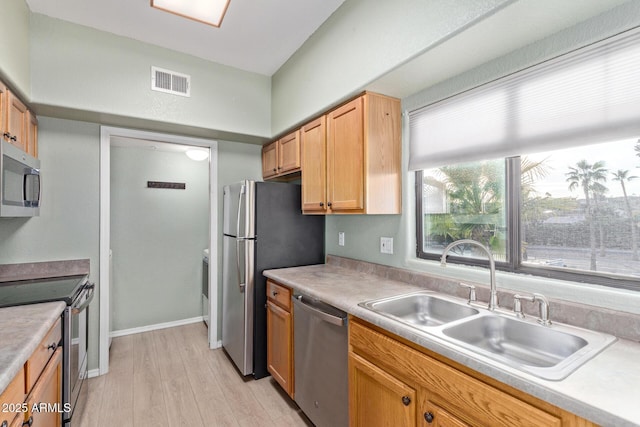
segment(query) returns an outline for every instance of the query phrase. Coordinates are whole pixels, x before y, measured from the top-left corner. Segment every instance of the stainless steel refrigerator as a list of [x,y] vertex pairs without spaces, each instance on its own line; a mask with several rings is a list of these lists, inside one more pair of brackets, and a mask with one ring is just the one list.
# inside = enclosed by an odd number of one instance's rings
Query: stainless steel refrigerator
[[324,263],[324,216],[301,215],[301,186],[293,184],[247,181],[242,181],[233,185],[225,186],[223,190],[223,257],[222,306],[222,346],[243,375],[252,375],[257,379],[268,375],[266,357],[266,279],[262,274],[263,270]]

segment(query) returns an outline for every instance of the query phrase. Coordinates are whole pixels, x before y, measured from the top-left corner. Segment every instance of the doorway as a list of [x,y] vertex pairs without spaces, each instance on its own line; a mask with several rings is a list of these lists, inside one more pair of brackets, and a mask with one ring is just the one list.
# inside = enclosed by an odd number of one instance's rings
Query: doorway
[[[113,323],[112,312],[113,297],[110,284],[113,283],[113,272],[110,268],[110,253],[113,244],[112,239],[113,232],[126,233],[119,224],[112,230],[112,208],[123,209],[122,203],[133,203],[120,200],[112,200],[111,185],[117,185],[121,188],[127,188],[129,182],[118,181],[117,176],[112,176],[112,160],[122,163],[129,163],[132,159],[126,154],[120,153],[118,149],[136,147],[152,151],[154,146],[166,152],[185,152],[185,146],[195,147],[200,151],[209,152],[208,171],[208,219],[208,239],[203,240],[210,250],[210,259],[216,259],[217,237],[217,145],[216,141],[119,128],[101,127],[100,193],[100,300],[99,353],[99,374],[107,374],[109,367],[109,345]],[[160,199],[169,199],[159,202],[166,204],[187,193],[180,193],[180,182],[169,182],[149,176],[149,183],[145,180],[144,184],[151,187],[140,191],[149,191],[144,194],[153,198],[154,204]],[[217,288],[216,281],[210,279],[217,277],[217,263],[211,263],[208,274],[209,300],[209,313],[217,313]],[[217,316],[210,316],[208,339],[210,349],[219,347]],[[131,206],[131,215],[142,215],[143,213]],[[139,322],[145,323],[145,319],[127,319],[132,324]],[[121,329],[125,329],[126,322],[115,326]],[[136,228],[136,224],[127,224],[124,228],[131,227]],[[140,187],[140,183],[131,182],[132,186]],[[157,176],[172,176],[167,172]],[[188,221],[185,216],[181,222]],[[129,276],[135,276],[130,270]],[[153,188],[154,184],[161,188]],[[136,198],[135,194],[128,197]],[[205,248],[199,248],[199,253]],[[113,160],[112,153],[116,153]],[[162,227],[161,223],[155,227]],[[121,250],[127,246],[120,246]]]

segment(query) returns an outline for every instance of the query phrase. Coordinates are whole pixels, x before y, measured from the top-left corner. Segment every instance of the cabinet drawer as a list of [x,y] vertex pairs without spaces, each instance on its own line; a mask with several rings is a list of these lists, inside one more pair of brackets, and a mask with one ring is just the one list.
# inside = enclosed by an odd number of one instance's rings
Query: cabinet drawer
[[[419,383],[427,393],[428,400],[442,408],[461,420],[473,425],[492,426],[522,426],[537,427],[542,425],[551,427],[563,425],[560,419],[496,388],[466,374],[380,333],[355,322],[350,322],[350,344],[352,351],[365,356],[389,372],[407,381]],[[438,410],[426,404],[426,411]],[[450,406],[455,401],[455,407]]]
[[268,279],[267,284],[267,297],[285,310],[290,311],[291,309],[291,290],[284,286],[278,284]]
[[25,375],[24,368],[21,368],[14,378],[4,391],[0,396],[0,425],[5,422],[10,426],[15,417],[23,413],[21,406],[25,399]]
[[62,402],[62,397],[61,393],[62,387],[62,380],[61,371],[62,365],[61,361],[62,357],[62,348],[58,348],[53,354],[50,361],[36,382],[27,399],[31,423],[36,426],[60,427],[61,423],[61,414],[56,411],[49,410],[37,411],[33,411],[32,409],[41,405],[47,405],[44,407],[60,406]]
[[30,390],[34,385],[49,360],[54,353],[60,343],[62,334],[61,325],[61,320],[58,319],[40,343],[29,359],[26,364],[26,382],[27,390]]

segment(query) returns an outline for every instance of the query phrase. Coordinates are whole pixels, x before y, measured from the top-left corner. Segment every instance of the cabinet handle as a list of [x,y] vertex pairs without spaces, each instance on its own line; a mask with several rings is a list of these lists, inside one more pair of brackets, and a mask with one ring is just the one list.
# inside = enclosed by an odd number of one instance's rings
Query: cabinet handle
[[321,206],[319,207],[324,207],[324,203],[322,202],[321,201],[319,205]]
[[332,206],[332,203],[330,202],[328,202],[327,206],[330,207]]
[[26,426],[31,427],[33,424],[33,416],[30,416],[28,420],[23,422],[22,426],[24,427]]
[[278,293],[277,291],[272,291],[272,296],[275,297],[279,294]]
[[57,343],[53,343],[48,346],[47,347],[48,351],[49,350],[55,351],[57,348]]
[[273,168],[273,172],[276,172],[278,170],[275,168]]
[[433,413],[429,412],[425,412],[427,413],[424,413],[424,417],[427,423],[431,423],[433,422],[435,417],[434,417]]
[[3,132],[3,137],[7,139],[10,139],[11,138],[11,134],[7,132],[5,132],[4,134]]
[[17,141],[17,137],[16,136],[12,136],[10,139],[15,142]]
[[408,406],[411,402],[411,400],[409,396],[403,396],[402,399],[402,403],[406,406]]

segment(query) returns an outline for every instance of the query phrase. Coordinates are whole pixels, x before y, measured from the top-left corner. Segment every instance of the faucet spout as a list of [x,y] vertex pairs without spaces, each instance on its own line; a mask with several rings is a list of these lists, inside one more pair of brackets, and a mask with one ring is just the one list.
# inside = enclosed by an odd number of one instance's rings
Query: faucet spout
[[453,248],[457,246],[466,244],[475,246],[484,251],[488,258],[490,271],[490,299],[488,305],[488,309],[492,311],[498,307],[498,301],[495,274],[495,261],[489,249],[477,241],[469,239],[462,239],[453,242],[444,248],[441,258],[441,266],[446,267],[446,258],[449,251]]

